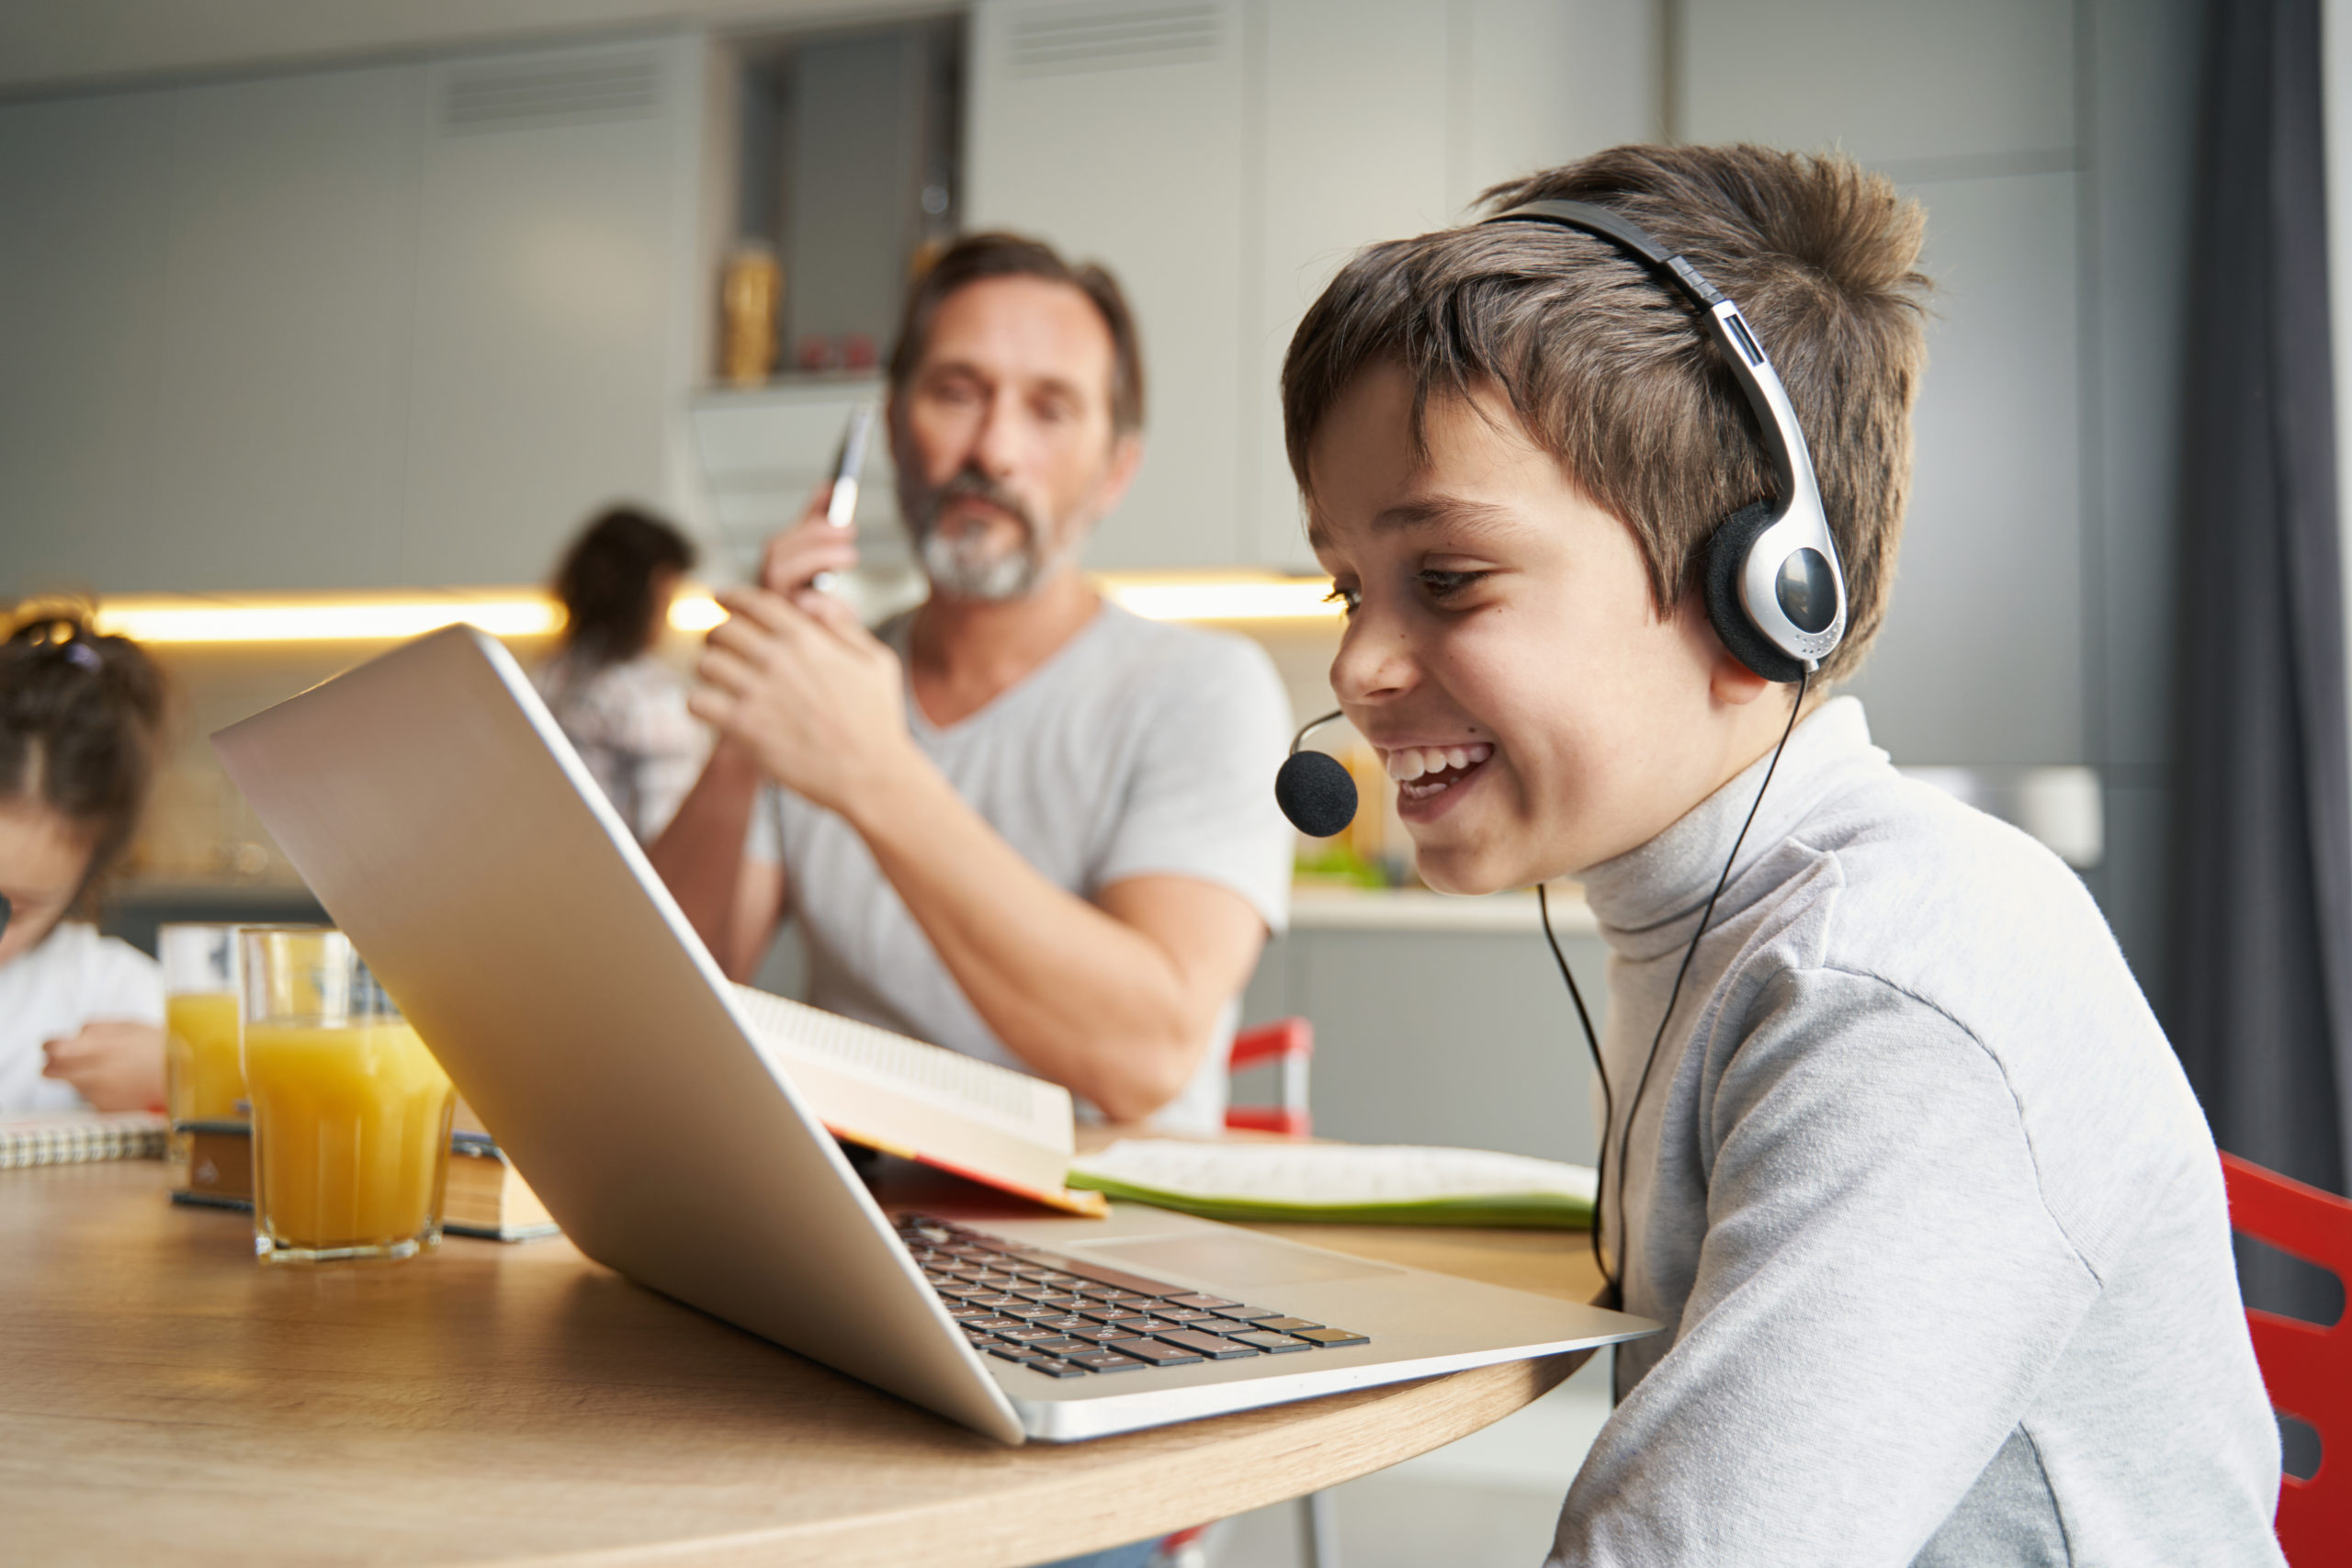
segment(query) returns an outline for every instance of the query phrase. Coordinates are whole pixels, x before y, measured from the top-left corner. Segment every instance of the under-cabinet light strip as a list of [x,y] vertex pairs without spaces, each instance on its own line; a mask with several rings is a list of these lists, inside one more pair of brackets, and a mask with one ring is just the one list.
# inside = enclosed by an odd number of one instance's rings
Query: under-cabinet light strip
[[[242,598],[169,595],[127,596],[104,601],[95,617],[97,630],[157,644],[250,644],[400,640],[464,621],[501,637],[527,638],[550,636],[561,628],[560,607],[540,593],[489,592],[413,598],[326,595]],[[1339,614],[1320,579],[1246,578],[1190,580],[1123,576],[1100,577],[1097,583],[1113,601],[1146,618],[1176,621],[1321,620]],[[706,632],[725,618],[725,611],[698,587],[682,593],[673,602],[669,625],[680,632]]]

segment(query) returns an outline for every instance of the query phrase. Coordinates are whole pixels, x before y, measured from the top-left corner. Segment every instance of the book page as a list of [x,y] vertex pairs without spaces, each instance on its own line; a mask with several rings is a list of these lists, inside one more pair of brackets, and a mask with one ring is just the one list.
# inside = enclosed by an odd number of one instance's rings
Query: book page
[[1396,1204],[1452,1200],[1548,1197],[1592,1202],[1597,1180],[1590,1168],[1488,1151],[1426,1146],[1262,1142],[1196,1142],[1125,1139],[1072,1163],[1073,1171],[1137,1188],[1204,1199],[1332,1208],[1374,1203]]
[[774,1047],[788,1060],[798,1055],[931,1106],[991,1124],[1014,1136],[1067,1154],[1073,1146],[1073,1106],[1067,1089],[1044,1080],[739,984],[738,998],[764,1046]]

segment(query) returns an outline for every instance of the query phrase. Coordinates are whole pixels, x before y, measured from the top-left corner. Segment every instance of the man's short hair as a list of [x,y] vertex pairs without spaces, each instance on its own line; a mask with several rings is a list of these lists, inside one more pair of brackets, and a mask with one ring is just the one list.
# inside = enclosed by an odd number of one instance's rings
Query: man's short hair
[[[1481,382],[1498,385],[1528,431],[1594,502],[1631,525],[1645,558],[1653,600],[1662,616],[1702,580],[1706,544],[1722,519],[1776,489],[1746,397],[1681,299],[1614,244],[1552,224],[1465,226],[1360,252],[1304,316],[1285,358],[1283,390],[1289,461],[1311,502],[1308,448],[1337,399],[1373,364],[1398,364],[1413,382],[1413,441],[1425,456],[1424,412],[1430,397],[1462,398]],[[1804,155],[1739,144],[1733,147],[1623,146],[1488,190],[1481,199],[1490,213],[1535,199],[1569,199],[1609,207],[1643,226],[1739,304],[1776,364],[1804,430],[1847,580],[1849,630],[1822,672],[1836,679],[1855,670],[1883,619],[1912,467],[1910,413],[1924,361],[1920,208],[1841,154]]]
[[1044,241],[1007,232],[990,231],[959,237],[922,272],[910,289],[889,367],[889,386],[894,398],[901,395],[925,351],[933,321],[945,299],[968,284],[997,277],[1033,277],[1067,285],[1079,290],[1097,308],[1111,336],[1114,353],[1109,404],[1114,435],[1139,432],[1144,423],[1145,386],[1138,335],[1132,313],[1115,277],[1099,263],[1070,264]]

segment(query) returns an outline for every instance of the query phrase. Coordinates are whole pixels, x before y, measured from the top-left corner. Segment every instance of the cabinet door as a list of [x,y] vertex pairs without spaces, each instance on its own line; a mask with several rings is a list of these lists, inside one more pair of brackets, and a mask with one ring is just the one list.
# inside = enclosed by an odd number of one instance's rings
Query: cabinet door
[[1278,381],[1283,357],[1303,312],[1354,252],[1368,243],[1429,231],[1449,221],[1450,37],[1445,0],[1278,0],[1268,6],[1264,54],[1264,148],[1261,202],[1262,264],[1256,271],[1254,367],[1249,399],[1255,490],[1250,558],[1311,570],[1297,495],[1283,444]]
[[153,344],[164,310],[157,286],[161,272],[152,216],[163,202],[166,172],[153,152],[168,139],[175,104],[167,94],[141,93],[0,105],[0,211],[6,214],[0,255],[0,468],[8,491],[0,517],[0,596],[69,584],[110,585],[138,558],[130,536],[150,516],[154,411]]
[[1062,0],[982,0],[974,9],[967,181],[969,227],[1011,229],[1040,235],[1074,259],[1099,259],[1117,276],[1137,317],[1147,378],[1146,457],[1142,472],[1120,508],[1102,525],[1086,558],[1097,569],[1221,565],[1241,558],[1236,452],[1244,363],[1236,329],[1242,299],[1247,132],[1243,20],[1240,0],[1070,5]]
[[680,39],[470,57],[429,67],[419,199],[414,319],[408,396],[402,578],[413,582],[510,582],[542,579],[561,544],[594,507],[621,498],[672,505],[673,423],[684,419],[693,293],[690,264],[694,87]]
[[153,514],[123,520],[143,536],[135,558],[108,585],[185,591],[369,586],[395,583],[399,540],[398,434],[410,272],[413,177],[410,116],[423,72],[415,67],[314,73],[202,86],[175,93],[170,199],[164,209],[163,316],[150,348],[156,405]]

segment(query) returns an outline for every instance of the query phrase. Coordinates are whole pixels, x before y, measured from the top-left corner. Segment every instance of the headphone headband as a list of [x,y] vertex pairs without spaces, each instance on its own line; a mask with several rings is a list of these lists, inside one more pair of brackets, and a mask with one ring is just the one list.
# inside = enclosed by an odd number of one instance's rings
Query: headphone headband
[[1484,220],[1484,223],[1539,221],[1594,234],[1642,262],[1656,277],[1695,306],[1702,332],[1716,344],[1751,407],[1781,494],[1758,513],[1751,507],[1738,515],[1744,555],[1723,585],[1770,650],[1743,649],[1739,630],[1715,619],[1728,647],[1768,678],[1785,682],[1816,667],[1841,641],[1847,619],[1847,593],[1805,439],[1790,399],[1760,341],[1737,307],[1683,258],[1623,215],[1591,203],[1546,199],[1525,203]]

